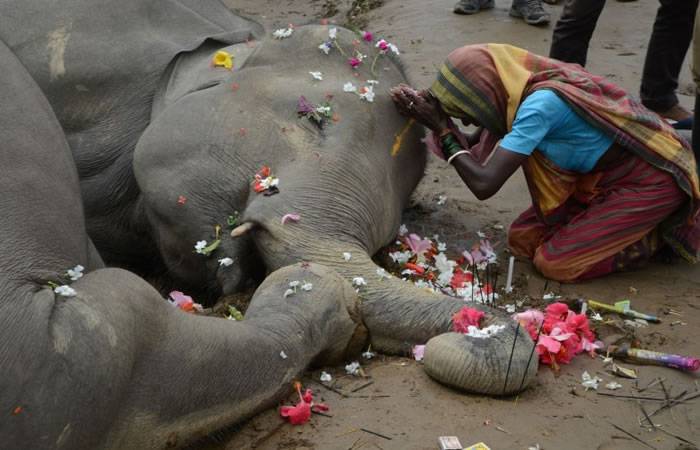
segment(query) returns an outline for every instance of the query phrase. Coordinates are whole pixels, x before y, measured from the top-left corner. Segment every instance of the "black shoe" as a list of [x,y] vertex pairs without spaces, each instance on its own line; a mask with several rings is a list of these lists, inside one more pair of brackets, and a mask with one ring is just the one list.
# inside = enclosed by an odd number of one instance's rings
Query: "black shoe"
[[526,23],[532,25],[544,25],[550,23],[550,14],[545,11],[542,5],[542,0],[514,0],[510,12],[510,16],[514,17],[523,18]]
[[457,14],[469,15],[474,14],[478,12],[483,9],[490,9],[494,8],[494,0],[461,0],[454,6],[453,12]]

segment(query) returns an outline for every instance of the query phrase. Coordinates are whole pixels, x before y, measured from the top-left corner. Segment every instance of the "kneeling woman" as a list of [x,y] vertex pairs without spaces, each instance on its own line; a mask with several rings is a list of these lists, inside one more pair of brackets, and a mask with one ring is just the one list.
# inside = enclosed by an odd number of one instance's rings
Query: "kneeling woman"
[[[400,113],[415,119],[433,131],[429,140],[435,152],[452,164],[471,191],[481,200],[491,197],[519,167],[523,167],[533,205],[518,217],[509,230],[509,245],[514,255],[529,257],[544,275],[555,280],[571,282],[638,267],[665,246],[691,261],[696,262],[700,245],[699,205],[700,194],[694,156],[687,144],[660,118],[629,97],[624,91],[600,77],[591,75],[579,66],[541,57],[508,45],[489,44],[466,46],[451,53],[430,90],[418,92],[403,84],[392,89],[392,96]],[[480,127],[472,136],[465,136],[457,130],[449,116]]]

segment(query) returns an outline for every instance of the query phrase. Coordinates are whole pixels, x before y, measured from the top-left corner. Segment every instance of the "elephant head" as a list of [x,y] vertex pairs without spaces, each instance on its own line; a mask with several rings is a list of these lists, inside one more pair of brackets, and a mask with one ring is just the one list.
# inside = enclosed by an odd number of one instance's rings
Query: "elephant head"
[[[440,381],[464,390],[497,395],[516,392],[531,382],[538,368],[529,336],[502,313],[484,307],[487,323],[503,323],[505,330],[490,339],[476,339],[450,332],[452,315],[464,306],[463,302],[416,287],[399,279],[380,277],[371,256],[395,237],[402,211],[425,169],[425,153],[420,144],[421,130],[396,114],[387,89],[406,80],[398,61],[382,54],[373,65],[375,50],[371,44],[358,44],[350,30],[338,29],[334,47],[328,55],[318,49],[319,44],[330,39],[328,26],[297,27],[289,38],[264,41],[254,49],[242,44],[225,49],[234,55],[234,71],[209,67],[212,49],[190,55],[170,74],[169,92],[162,93],[157,113],[137,144],[134,165],[145,208],[160,252],[170,271],[184,283],[214,286],[224,294],[236,290],[253,267],[260,263],[268,273],[303,260],[327,266],[348,281],[361,276],[368,284],[359,288],[361,317],[369,331],[372,347],[386,353],[403,353],[414,345],[429,342],[426,351],[426,371]],[[298,114],[298,102],[301,95],[314,105],[327,101],[335,116],[320,126]],[[272,195],[254,192],[253,175],[266,165],[279,180],[279,193]],[[356,86],[373,86],[375,96],[372,103],[342,89],[348,81]],[[347,64],[347,55],[354,47],[368,59],[355,71]],[[217,247],[206,255],[194,251],[195,242],[221,240]],[[232,236],[225,232],[227,217],[237,214],[239,218]],[[299,214],[299,221],[282,223],[286,214]],[[323,72],[320,82],[309,74],[310,70]],[[349,261],[342,257],[345,251],[353,255]],[[231,257],[231,266],[218,262]]]

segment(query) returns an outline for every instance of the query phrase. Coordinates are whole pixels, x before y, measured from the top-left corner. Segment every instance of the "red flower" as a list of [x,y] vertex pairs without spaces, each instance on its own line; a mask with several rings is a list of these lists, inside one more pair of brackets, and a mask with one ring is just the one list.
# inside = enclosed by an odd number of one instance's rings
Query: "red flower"
[[356,68],[361,64],[361,60],[360,59],[356,57],[353,57],[348,60],[349,65],[353,68]]
[[363,39],[367,42],[372,42],[373,40],[373,34],[370,32],[365,31],[364,33],[363,31]]
[[424,268],[416,264],[412,263],[405,263],[405,268],[409,269],[415,272],[419,275],[423,274],[426,270]]
[[558,303],[553,303],[547,306],[545,310],[545,315],[543,332],[549,334],[552,330],[555,323],[566,320],[569,312],[569,309],[567,305],[563,303],[557,302]]
[[177,203],[180,205],[184,205],[186,203],[187,199],[185,196],[181,195],[178,198]]
[[453,327],[453,331],[461,333],[465,333],[468,332],[468,326],[473,326],[480,327],[480,320],[484,317],[485,313],[476,309],[467,307],[464,307],[452,316]]
[[453,276],[450,281],[450,286],[454,289],[458,289],[463,287],[467,283],[472,283],[474,278],[472,272],[464,272],[461,268],[457,268],[454,272]]
[[313,401],[313,393],[311,389],[306,389],[302,395],[301,389],[301,383],[295,381],[294,385],[301,401],[295,406],[281,406],[280,411],[281,417],[288,419],[292,425],[299,425],[305,423],[310,419],[312,412],[326,411],[330,410],[328,406],[322,403],[315,404]]
[[311,404],[302,401],[295,406],[282,406],[280,409],[280,415],[285,418],[287,418],[292,425],[298,425],[306,423],[310,419],[311,415]]
[[261,168],[261,169],[258,174],[263,178],[266,178],[270,176],[271,171],[269,167],[265,165]]

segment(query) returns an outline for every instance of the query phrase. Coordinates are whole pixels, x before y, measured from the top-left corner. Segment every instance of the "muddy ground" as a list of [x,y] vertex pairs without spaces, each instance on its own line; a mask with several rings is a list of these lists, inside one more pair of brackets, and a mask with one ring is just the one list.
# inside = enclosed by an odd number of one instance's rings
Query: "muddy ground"
[[[598,392],[611,392],[601,386],[614,379],[624,386],[613,393],[663,398],[660,383],[642,392],[637,391],[661,376],[670,396],[698,389],[698,377],[663,368],[626,365],[638,369],[638,382],[614,377],[606,371],[601,360],[580,356],[558,373],[541,366],[536,385],[516,398],[497,399],[459,393],[432,382],[413,359],[379,356],[370,361],[362,361],[368,380],[345,376],[343,367],[326,368],[342,391],[347,393],[371,380],[372,384],[346,398],[318,384],[319,371],[311,372],[302,380],[330,405],[330,417],[316,416],[306,425],[295,427],[282,423],[276,411],[265,412],[217,442],[206,444],[206,448],[315,449],[436,449],[438,436],[456,435],[464,446],[482,441],[493,449],[562,449],[673,449],[696,448],[683,440],[700,445],[700,399],[675,406],[653,418],[658,430],[640,426],[641,409],[637,400],[608,397],[583,389],[579,381],[584,370],[604,379]],[[230,7],[258,20],[271,29],[286,25],[316,22],[325,15],[340,24],[346,23],[352,7],[351,20],[399,45],[413,84],[426,88],[449,50],[468,43],[508,42],[545,55],[549,49],[552,27],[534,28],[508,16],[509,0],[496,0],[496,9],[468,17],[452,14],[453,0],[396,0],[376,1],[227,0]],[[533,273],[527,262],[516,263],[518,288],[515,300],[539,299],[546,290],[566,297],[595,299],[610,302],[629,297],[635,309],[660,314],[664,322],[633,331],[642,344],[655,350],[700,356],[700,267],[656,264],[638,272],[611,276],[601,280],[573,285],[550,284]],[[491,225],[508,225],[530,202],[522,175],[514,176],[494,198],[480,203],[468,191],[451,168],[432,158],[424,178],[404,219],[409,228],[424,235],[440,234],[454,252],[476,239],[476,230],[489,230],[501,244],[505,235]],[[608,76],[631,92],[637,93],[647,44],[658,2],[645,0],[628,3],[609,1],[600,20],[589,51],[589,70]],[[691,79],[686,67],[681,75],[681,103],[690,108]],[[643,400],[644,409],[650,413],[664,402]],[[608,327],[600,332],[606,336],[623,332]],[[555,20],[562,6],[548,6]],[[447,195],[446,205],[437,205],[438,195]],[[363,428],[384,436],[372,435],[359,429]]]

